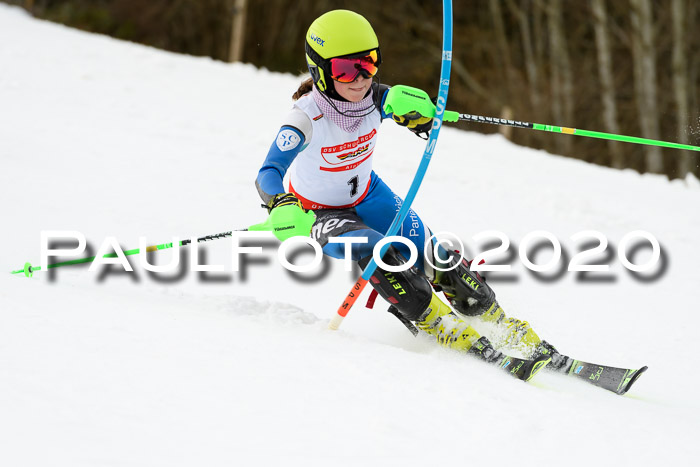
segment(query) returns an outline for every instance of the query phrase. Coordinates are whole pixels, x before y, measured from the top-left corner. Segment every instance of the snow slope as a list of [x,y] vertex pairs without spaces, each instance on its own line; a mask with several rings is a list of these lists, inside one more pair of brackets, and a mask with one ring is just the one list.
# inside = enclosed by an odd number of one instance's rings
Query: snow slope
[[[181,277],[148,275],[133,256],[134,273],[91,273],[84,267],[66,267],[30,278],[0,273],[0,466],[217,465],[433,465],[441,461],[474,465],[688,465],[697,453],[700,413],[694,356],[700,319],[697,313],[700,216],[700,190],[696,179],[670,182],[664,177],[607,169],[514,146],[497,135],[487,136],[446,128],[414,207],[434,230],[451,231],[467,241],[483,230],[502,230],[515,247],[532,230],[553,232],[571,258],[578,245],[568,237],[583,230],[599,230],[611,241],[608,280],[582,281],[571,271],[546,282],[528,271],[516,255],[510,277],[490,276],[507,313],[530,321],[539,334],[576,358],[619,366],[651,367],[629,394],[623,397],[547,372],[525,385],[480,362],[443,350],[426,338],[414,339],[380,304],[371,311],[357,304],[338,333],[325,327],[355,277],[338,262],[327,262],[328,271],[306,281],[294,278],[269,257],[277,250],[272,241],[242,275],[230,270],[231,243],[225,239],[199,248],[209,264],[224,264],[226,271],[202,276],[183,267]],[[0,269],[10,272],[28,261],[38,265],[41,230],[78,230],[95,250],[110,235],[126,248],[136,248],[141,235],[152,244],[243,228],[265,219],[252,183],[300,78],[164,52],[35,20],[16,8],[0,5],[0,186],[2,218]],[[425,143],[390,123],[383,126],[374,169],[402,196],[406,193]],[[622,236],[634,230],[647,230],[661,242],[666,270],[651,281],[636,280],[614,255]],[[152,261],[169,261],[171,250],[149,256]],[[648,248],[634,258],[639,264],[649,255]],[[547,262],[546,250],[535,261]]]

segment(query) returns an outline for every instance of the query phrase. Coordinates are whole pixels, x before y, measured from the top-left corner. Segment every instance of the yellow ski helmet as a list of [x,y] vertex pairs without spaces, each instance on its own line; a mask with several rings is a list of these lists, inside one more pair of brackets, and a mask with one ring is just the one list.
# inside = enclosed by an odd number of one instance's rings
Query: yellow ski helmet
[[359,56],[373,51],[376,55],[375,65],[381,64],[378,39],[370,23],[361,15],[348,10],[333,10],[322,15],[311,24],[307,32],[305,45],[307,64],[315,85],[321,91],[338,98],[333,83],[330,58]]

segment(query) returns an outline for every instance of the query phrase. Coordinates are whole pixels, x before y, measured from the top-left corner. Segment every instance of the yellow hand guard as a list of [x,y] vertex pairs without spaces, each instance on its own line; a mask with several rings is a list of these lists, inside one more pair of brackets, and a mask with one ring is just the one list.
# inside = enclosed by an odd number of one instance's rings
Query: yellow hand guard
[[392,115],[392,119],[398,124],[407,128],[419,136],[423,133],[427,136],[429,133],[432,126],[433,117],[426,117],[415,111],[413,111],[403,115]]
[[298,207],[304,209],[301,203],[294,193],[280,193],[271,198],[265,207],[267,208],[269,212],[278,207],[290,205],[297,205]]

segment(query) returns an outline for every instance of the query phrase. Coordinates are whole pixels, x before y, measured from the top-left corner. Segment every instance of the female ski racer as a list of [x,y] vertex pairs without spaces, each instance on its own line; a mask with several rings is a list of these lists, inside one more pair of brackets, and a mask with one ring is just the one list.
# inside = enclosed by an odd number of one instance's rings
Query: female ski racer
[[[374,245],[383,238],[402,202],[371,168],[380,124],[388,117],[417,134],[428,134],[433,119],[414,112],[404,115],[386,114],[382,105],[392,91],[390,87],[372,81],[382,61],[378,40],[369,22],[359,14],[345,10],[335,10],[318,17],[307,31],[305,44],[306,58],[311,77],[303,82],[293,97],[296,102],[279,131],[258,174],[256,187],[269,212],[284,206],[294,205],[301,217],[305,210],[314,210],[316,217],[311,233],[326,254],[336,258],[344,258],[345,244],[328,242],[331,237],[367,237],[368,243],[352,245],[352,258],[364,269],[371,259]],[[519,342],[536,350],[533,361],[526,361],[514,374],[525,381],[550,361],[553,348],[539,339],[526,322],[506,318],[491,289],[459,254],[438,249],[443,259],[451,258],[449,272],[433,269],[435,258],[424,258],[424,252],[432,256],[433,248],[423,248],[431,234],[418,215],[411,209],[399,233],[415,244],[420,256],[414,267],[400,273],[389,273],[378,268],[369,281],[375,290],[395,307],[403,318],[437,339],[442,345],[478,356],[484,360],[505,367],[513,360],[494,348],[488,339],[480,335],[459,316],[477,316],[505,327],[509,343]],[[390,246],[383,258],[386,264],[394,266],[405,264],[410,254],[406,244]],[[435,291],[442,291],[455,309],[456,313],[437,296]],[[283,177],[289,173],[289,187],[283,186]]]

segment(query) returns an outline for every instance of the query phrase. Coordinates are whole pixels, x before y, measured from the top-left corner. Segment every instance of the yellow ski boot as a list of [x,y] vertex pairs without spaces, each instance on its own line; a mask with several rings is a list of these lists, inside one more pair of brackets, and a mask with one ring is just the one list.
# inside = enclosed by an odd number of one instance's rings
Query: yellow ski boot
[[433,293],[431,301],[428,307],[421,317],[415,323],[416,327],[435,337],[442,346],[466,352],[472,354],[489,363],[497,365],[514,376],[524,381],[528,381],[551,361],[551,356],[542,355],[532,361],[509,356],[495,349],[486,337],[481,337],[476,331],[453,312],[450,307],[441,301],[438,296]]

